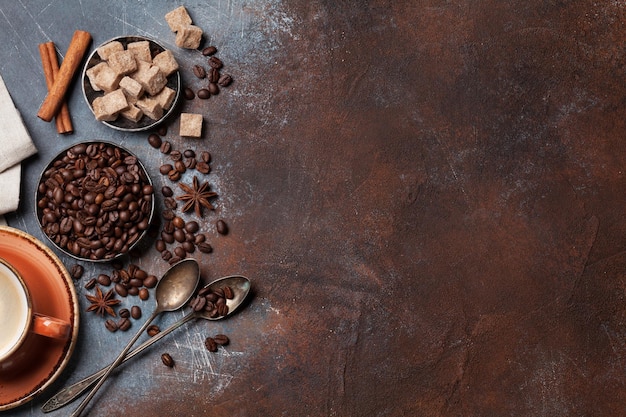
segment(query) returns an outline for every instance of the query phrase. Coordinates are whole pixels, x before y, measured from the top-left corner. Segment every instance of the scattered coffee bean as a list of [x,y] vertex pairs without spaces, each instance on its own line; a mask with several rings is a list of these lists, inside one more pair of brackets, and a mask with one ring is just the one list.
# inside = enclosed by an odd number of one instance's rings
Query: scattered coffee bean
[[146,300],[149,298],[149,293],[147,289],[146,288],[143,288],[139,289],[138,295],[140,299],[145,301]]
[[98,283],[103,286],[108,286],[110,285],[112,280],[111,279],[108,275],[104,274],[99,274],[97,278]]
[[132,325],[131,320],[130,322],[129,318],[122,318],[118,321],[117,325],[119,330],[123,331],[127,331]]
[[231,75],[227,74],[225,74],[221,76],[217,82],[217,84],[223,87],[226,87],[232,83],[232,79]]
[[192,158],[196,156],[194,151],[192,149],[188,149],[183,152],[183,156],[187,158]]
[[210,152],[206,151],[202,151],[200,155],[200,159],[204,162],[208,164],[211,160],[211,156]]
[[105,322],[105,326],[107,330],[111,332],[115,332],[118,330],[118,326],[115,322],[115,321],[111,319],[107,319]]
[[191,88],[187,87],[185,87],[184,90],[184,95],[187,100],[192,100],[195,98],[195,94],[193,90]]
[[158,239],[155,243],[155,249],[159,252],[160,252],[166,249],[166,245],[165,243],[162,239]]
[[201,243],[197,243],[196,246],[199,251],[203,253],[207,253],[207,254],[212,252],[212,247],[209,243],[203,242],[199,242]]
[[175,168],[173,166],[172,164],[164,164],[160,166],[159,171],[162,175],[166,175]]
[[208,74],[208,81],[211,83],[215,83],[219,81],[220,77],[220,73],[218,69],[214,68],[210,68]]
[[211,94],[209,90],[205,88],[201,89],[197,92],[198,99],[199,98],[204,100],[210,98]]
[[148,136],[148,142],[153,148],[158,149],[160,148],[162,144],[162,140],[160,136],[156,134],[153,133]]
[[166,135],[168,130],[168,129],[167,125],[163,124],[161,124],[158,129],[158,133],[161,137]]
[[216,352],[218,349],[218,345],[214,338],[210,337],[207,337],[205,340],[205,346],[208,351],[212,352]]
[[213,68],[218,69],[222,68],[223,64],[221,60],[218,58],[214,56],[211,56],[208,61],[208,64]]
[[84,272],[84,266],[77,264],[72,265],[72,266],[70,270],[70,274],[73,280],[79,280],[82,276]]
[[228,227],[226,223],[222,220],[221,219],[216,222],[216,229],[218,233],[222,235],[226,235],[228,232]]
[[206,56],[210,56],[215,54],[217,52],[217,48],[214,46],[208,46],[202,50],[202,55]]
[[211,95],[217,95],[219,92],[219,87],[217,83],[209,83],[208,87],[208,91],[209,91]]
[[163,141],[163,142],[160,148],[160,152],[163,154],[168,154],[171,152],[172,146],[170,142],[168,141]]
[[213,336],[213,338],[218,345],[222,345],[223,346],[228,344],[229,343],[229,339],[226,335],[222,334],[218,334],[218,335]]
[[202,161],[198,161],[200,162],[197,162],[196,167],[195,169],[199,172],[206,175],[207,174],[210,172],[210,165],[207,163]]
[[142,311],[140,307],[136,305],[135,305],[131,307],[130,314],[131,317],[136,320],[141,318],[142,315]]
[[84,288],[87,289],[93,289],[97,283],[97,280],[94,278],[93,278],[89,280],[84,284]]
[[163,186],[161,190],[163,196],[166,197],[172,197],[173,195],[174,194],[172,189],[168,186]]
[[174,226],[175,227],[179,229],[183,229],[185,227],[185,223],[183,219],[181,217],[177,216],[172,219],[172,223]]
[[151,337],[155,336],[156,334],[160,333],[160,328],[156,325],[149,325],[147,329],[147,334]]
[[195,65],[192,67],[192,71],[195,76],[200,79],[202,79],[206,77],[206,73],[205,68],[199,65]]
[[172,150],[169,155],[171,160],[175,162],[178,161],[180,161],[182,158],[182,154],[180,151],[176,150]]
[[125,286],[120,283],[117,283],[114,288],[118,295],[119,295],[122,297],[127,297],[128,295],[128,290]]
[[158,278],[154,275],[148,275],[144,280],[144,286],[147,288],[154,288],[156,285],[158,281]]
[[127,308],[123,308],[119,310],[118,313],[121,318],[126,318],[130,317],[131,313],[130,312]]
[[161,357],[162,363],[166,366],[171,368],[174,367],[175,364],[173,359],[170,354],[166,353],[165,353],[161,355]]

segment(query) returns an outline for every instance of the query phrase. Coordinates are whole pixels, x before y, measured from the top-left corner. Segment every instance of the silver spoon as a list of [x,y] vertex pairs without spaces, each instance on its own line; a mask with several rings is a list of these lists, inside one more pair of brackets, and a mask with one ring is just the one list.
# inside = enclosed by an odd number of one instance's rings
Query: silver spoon
[[104,374],[77,408],[71,415],[71,417],[78,417],[111,373],[122,361],[135,342],[152,321],[162,312],[174,311],[186,304],[193,294],[198,284],[200,277],[200,270],[197,261],[187,258],[175,264],[166,272],[157,285],[155,292],[156,304],[156,308],[152,314],[128,343],[112,364],[107,367]]
[[[233,289],[234,295],[233,299],[226,300],[229,310],[227,316],[211,317],[209,312],[205,311],[193,312],[186,315],[163,331],[152,337],[127,354],[121,363],[124,363],[170,333],[193,319],[200,318],[213,321],[219,320],[227,317],[235,313],[246,298],[250,290],[251,286],[249,279],[243,276],[235,275],[218,279],[206,285],[205,288],[222,288],[225,286],[229,286]],[[70,403],[92,385],[106,372],[107,368],[103,368],[95,373],[61,390],[48,400],[42,407],[42,411],[46,413],[54,411]]]

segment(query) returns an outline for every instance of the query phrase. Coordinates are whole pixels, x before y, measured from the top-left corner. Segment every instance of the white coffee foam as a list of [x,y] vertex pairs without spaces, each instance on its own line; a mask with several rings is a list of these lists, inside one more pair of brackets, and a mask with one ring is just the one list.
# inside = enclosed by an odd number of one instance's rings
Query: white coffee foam
[[18,279],[8,267],[0,262],[0,357],[2,357],[13,348],[13,347],[19,340],[24,330],[28,316],[28,304],[25,292]]

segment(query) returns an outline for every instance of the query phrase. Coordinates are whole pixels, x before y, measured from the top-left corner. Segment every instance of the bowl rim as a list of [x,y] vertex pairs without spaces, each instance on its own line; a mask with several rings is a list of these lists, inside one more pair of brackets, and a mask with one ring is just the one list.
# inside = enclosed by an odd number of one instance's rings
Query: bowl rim
[[[138,156],[124,146],[110,141],[93,139],[77,142],[64,148],[54,155],[44,167],[40,173],[35,191],[35,215],[39,229],[46,238],[53,246],[64,254],[69,256],[77,260],[98,263],[104,263],[111,262],[126,255],[140,244],[148,234],[154,220],[156,208],[156,193],[153,182],[146,167]],[[41,196],[39,189],[44,173],[49,170],[54,162],[74,147],[82,144],[86,145],[93,144],[104,144],[118,148],[136,158],[137,162],[145,177],[148,183],[153,189],[148,220],[148,227],[142,231],[137,240],[130,245],[127,251],[118,253],[110,258],[94,259],[78,256],[59,246],[44,230],[41,219],[40,213],[41,209],[37,206]]]
[[[89,98],[90,93],[86,90],[88,85],[92,95],[93,94],[99,93],[91,89],[91,85],[86,74],[89,69],[102,61],[97,54],[97,49],[113,41],[122,41],[128,44],[129,40],[136,41],[148,41],[164,51],[169,49],[153,38],[141,35],[122,35],[110,39],[96,46],[86,59],[81,76],[81,88],[84,99],[95,120],[95,114]],[[103,124],[116,130],[127,132],[143,132],[154,128],[168,118],[174,111],[177,106],[180,96],[180,92],[182,84],[181,79],[180,68],[175,73],[168,76],[168,85],[170,82],[170,77],[175,76],[174,80],[176,95],[170,107],[159,120],[148,119],[153,122],[147,125],[133,128],[120,126],[108,121],[99,121]],[[98,61],[97,63],[91,63],[94,59]]]

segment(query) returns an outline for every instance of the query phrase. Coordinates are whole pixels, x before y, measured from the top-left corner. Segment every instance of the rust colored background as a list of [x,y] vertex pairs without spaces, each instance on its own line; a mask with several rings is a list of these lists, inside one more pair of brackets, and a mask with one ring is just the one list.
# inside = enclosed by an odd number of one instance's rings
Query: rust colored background
[[[167,138],[180,148],[209,149],[214,157],[208,180],[219,195],[216,212],[204,218],[203,228],[212,234],[213,254],[196,256],[203,266],[203,281],[238,272],[252,278],[255,292],[246,309],[231,319],[212,325],[194,322],[172,335],[115,374],[89,408],[91,416],[175,416],[617,416],[626,410],[625,208],[626,6],[619,2],[569,1],[232,1],[185,2],[195,24],[203,28],[236,82],[214,98],[181,103],[181,110],[203,112],[207,126],[202,140],[178,138],[176,118],[170,122]],[[166,158],[147,144],[147,135],[114,132],[93,121],[76,83],[69,102],[77,133],[63,138],[35,116],[45,91],[36,45],[51,39],[65,52],[74,28],[91,31],[96,45],[121,34],[149,35],[176,51],[185,84],[199,88],[190,66],[203,62],[200,53],[177,49],[162,16],[180,4],[85,0],[79,3],[32,1],[0,6],[0,71],[41,152],[25,165],[22,203],[18,213],[8,216],[9,224],[43,238],[33,213],[35,184],[42,167],[59,149],[77,141],[101,138],[116,141],[139,154],[158,186],[168,183],[157,171]],[[108,334],[96,316],[83,314],[78,348],[58,383],[28,405],[4,414],[20,416],[40,416],[39,406],[58,389],[110,363],[131,333]],[[217,331],[229,334],[233,343],[216,355],[205,352],[201,340]],[[160,275],[167,267],[152,248],[133,261]],[[218,237],[211,226],[218,217],[228,221],[230,234]],[[161,365],[159,355],[168,350],[178,365],[172,370]],[[86,278],[107,268],[86,264]],[[181,316],[175,312],[159,322],[163,326]],[[68,415],[76,404],[51,415]],[[141,306],[149,312],[151,299]]]

